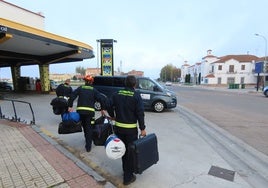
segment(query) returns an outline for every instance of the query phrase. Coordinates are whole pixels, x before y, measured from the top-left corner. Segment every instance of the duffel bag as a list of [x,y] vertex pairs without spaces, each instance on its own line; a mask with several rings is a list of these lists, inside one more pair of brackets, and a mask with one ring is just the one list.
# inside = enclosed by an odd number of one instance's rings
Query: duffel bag
[[102,116],[95,120],[95,124],[93,130],[92,138],[94,145],[99,146],[104,146],[105,144],[105,142],[109,135],[111,135],[113,133],[112,128],[112,126],[106,118],[107,117]]
[[73,133],[82,132],[82,128],[81,121],[77,122],[71,120],[69,121],[64,121],[59,124],[58,130],[58,134],[69,134]]
[[62,114],[62,121],[72,121],[79,122],[80,121],[80,117],[79,113],[75,112],[66,112]]

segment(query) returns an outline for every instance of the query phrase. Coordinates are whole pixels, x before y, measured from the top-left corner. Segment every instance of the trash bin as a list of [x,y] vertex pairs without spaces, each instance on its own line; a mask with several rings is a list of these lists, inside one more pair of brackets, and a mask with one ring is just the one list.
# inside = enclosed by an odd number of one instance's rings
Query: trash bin
[[236,89],[237,85],[236,87],[236,84],[232,83],[231,85],[230,83],[230,89]]
[[23,92],[27,90],[27,84],[29,84],[29,77],[20,77],[18,80],[18,85],[19,91]]

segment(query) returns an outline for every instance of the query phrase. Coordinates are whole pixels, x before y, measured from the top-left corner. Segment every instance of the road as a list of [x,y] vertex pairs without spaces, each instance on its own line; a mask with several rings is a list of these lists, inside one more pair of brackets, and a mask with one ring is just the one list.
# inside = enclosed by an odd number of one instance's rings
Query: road
[[178,96],[178,104],[183,106],[191,110],[224,129],[236,137],[241,139],[248,144],[267,155],[268,155],[268,120],[267,116],[268,108],[268,100],[260,91],[259,93],[253,92],[235,92],[223,90],[211,89],[206,89],[199,87],[182,87],[174,85],[169,88],[176,92]]

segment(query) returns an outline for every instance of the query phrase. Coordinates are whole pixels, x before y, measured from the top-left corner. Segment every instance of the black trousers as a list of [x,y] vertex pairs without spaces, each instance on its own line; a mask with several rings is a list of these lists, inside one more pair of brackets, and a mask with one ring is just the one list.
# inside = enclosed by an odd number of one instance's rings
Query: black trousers
[[92,145],[92,139],[93,125],[92,127],[91,122],[93,118],[92,116],[83,114],[80,114],[80,120],[81,120],[84,133],[85,141],[86,143],[85,148],[90,150]]
[[122,166],[124,174],[124,181],[130,181],[133,175],[134,170],[133,169],[133,156],[129,154],[129,148],[128,150],[129,144],[138,139],[138,138],[137,134],[124,134],[116,132],[115,132],[118,137],[119,138],[124,142],[126,149],[126,151],[123,157],[122,158]]

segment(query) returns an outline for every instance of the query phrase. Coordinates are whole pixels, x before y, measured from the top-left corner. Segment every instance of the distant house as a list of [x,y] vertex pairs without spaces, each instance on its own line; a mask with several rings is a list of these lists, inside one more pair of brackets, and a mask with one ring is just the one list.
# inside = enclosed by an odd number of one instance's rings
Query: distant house
[[214,78],[208,78],[204,80],[204,83],[213,84],[229,84],[233,83],[240,84],[255,84],[257,79],[254,75],[255,65],[255,63],[259,61],[259,58],[253,55],[229,55],[221,57],[216,61],[210,64],[209,69],[210,73],[214,75]]
[[188,67],[191,65],[187,64],[187,61],[185,61],[183,65],[181,67],[181,76],[180,81],[181,83],[185,83],[185,79],[187,74],[189,74]]
[[72,79],[74,75],[75,74],[64,74],[52,73],[50,74],[49,75],[49,79],[52,80],[56,81],[57,82],[62,82],[66,80],[67,79]]
[[131,71],[130,71],[126,74],[131,75],[140,76],[144,76],[144,72],[143,71],[139,71],[133,70]]
[[207,56],[203,57],[201,62],[199,62],[191,66],[187,64],[188,65],[183,65],[181,70],[182,72],[182,76],[181,80],[185,80],[185,75],[190,74],[191,79],[191,83],[196,84],[217,85],[221,86],[222,85],[226,85],[234,83],[237,84],[248,84],[252,85],[257,83],[257,77],[255,73],[255,64],[262,59],[256,56],[247,54],[248,55],[228,55],[220,57],[215,57],[217,56],[212,55],[211,50],[207,50]]
[[87,68],[85,74],[87,75],[96,76],[101,74],[101,69],[99,68]]

